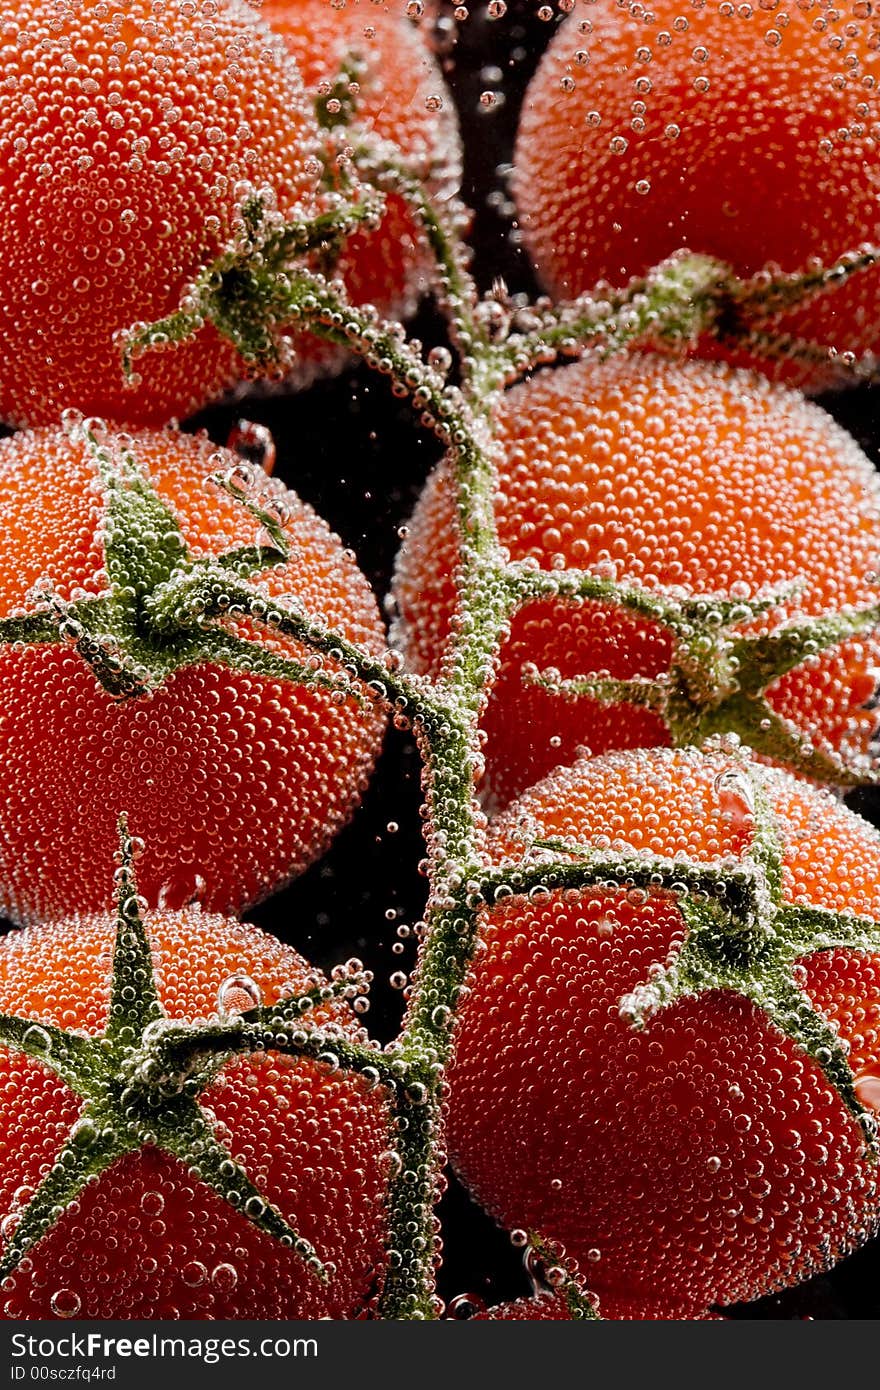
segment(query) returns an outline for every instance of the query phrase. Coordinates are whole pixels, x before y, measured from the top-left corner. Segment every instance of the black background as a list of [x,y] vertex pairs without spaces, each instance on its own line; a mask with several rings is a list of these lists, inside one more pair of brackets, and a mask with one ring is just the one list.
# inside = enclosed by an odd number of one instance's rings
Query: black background
[[[410,515],[421,485],[438,455],[437,444],[414,426],[407,408],[394,401],[384,382],[359,369],[290,397],[260,397],[205,411],[185,427],[205,429],[222,444],[241,415],[270,427],[279,453],[275,472],[318,509],[356,554],[380,597],[387,592],[400,527]],[[339,835],[327,856],[286,890],[250,913],[249,917],[325,967],[356,954],[376,973],[372,1007],[366,1019],[373,1033],[385,1041],[398,1030],[402,998],[389,984],[391,973],[412,967],[412,943],[396,935],[421,917],[426,887],[416,867],[424,852],[419,826],[419,760],[409,738],[391,730],[371,787],[352,824]],[[459,111],[465,154],[465,197],[474,212],[472,237],[477,279],[485,290],[499,274],[513,291],[537,291],[525,257],[514,241],[502,174],[497,172],[510,158],[522,91],[561,15],[544,20],[537,0],[511,0],[503,20],[491,21],[482,2],[457,29],[447,8],[442,11],[439,45]],[[447,1301],[467,1293],[489,1303],[531,1291],[520,1254],[452,1179],[441,1209],[446,1250],[439,1291]],[[880,1240],[874,1241],[828,1274],[782,1294],[729,1311],[734,1317],[801,1319],[876,1318],[880,1313]],[[880,451],[876,390],[864,388],[821,400],[877,462]],[[880,824],[880,793],[862,790],[849,799],[856,809]],[[428,341],[443,335],[441,325],[425,310],[413,330]],[[479,101],[487,90],[497,94],[492,106]]]

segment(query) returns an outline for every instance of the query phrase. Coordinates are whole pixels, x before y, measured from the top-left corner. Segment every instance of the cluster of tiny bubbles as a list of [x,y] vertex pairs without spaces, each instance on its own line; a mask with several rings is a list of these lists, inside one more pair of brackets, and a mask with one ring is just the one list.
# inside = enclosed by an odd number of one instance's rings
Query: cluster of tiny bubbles
[[[845,249],[862,244],[873,232],[867,171],[877,113],[875,59],[880,36],[876,15],[848,5],[836,9],[809,4],[772,9],[723,1],[681,13],[676,0],[663,0],[647,8],[638,3],[597,6],[587,19],[578,13],[559,26],[526,93],[515,155],[516,199],[527,245],[543,280],[560,298],[586,293],[601,277],[624,283],[685,245],[715,255],[748,276],[769,261],[801,268],[812,254],[829,264]],[[871,275],[864,284],[850,283],[837,305],[815,302],[776,321],[817,341],[871,350],[879,330]],[[803,209],[792,234],[792,203]],[[817,389],[822,377],[817,368],[810,384]],[[828,218],[815,216],[817,208],[832,209]]]
[[[743,601],[728,617],[737,632],[769,629],[795,617],[817,617],[876,602],[870,581],[880,540],[880,488],[873,468],[856,443],[819,408],[792,391],[722,365],[672,362],[635,353],[602,363],[590,359],[537,376],[505,393],[495,414],[498,479],[494,502],[500,542],[512,564],[555,574],[560,596],[530,601],[513,617],[486,715],[486,805],[502,804],[587,743],[596,754],[616,746],[663,745],[671,738],[659,711],[565,694],[564,682],[597,676],[662,682],[676,656],[676,641],[664,621],[627,610],[610,587],[607,599],[576,600],[568,596],[583,573],[658,597],[714,595]],[[455,579],[458,555],[450,463],[443,462],[428,481],[409,526],[393,585],[398,613],[391,637],[414,671],[436,676],[444,669],[454,632],[464,632],[469,615],[458,610]],[[767,703],[813,743],[865,761],[878,716],[870,708],[878,657],[876,632],[869,631],[824,651],[805,645],[802,664],[771,684]],[[709,680],[723,627],[721,609],[708,601],[686,635]],[[765,615],[751,619],[749,601],[772,592],[780,597]],[[724,669],[732,691],[737,672]]]
[[[0,655],[0,699],[5,710],[0,747],[7,778],[1,815],[0,906],[17,921],[57,916],[75,908],[108,905],[118,810],[129,811],[131,828],[147,842],[139,879],[146,896],[171,908],[196,897],[209,909],[239,909],[289,880],[319,855],[358,802],[381,742],[385,713],[358,680],[355,665],[332,655],[316,657],[315,682],[309,673],[310,650],[281,633],[281,596],[293,596],[297,612],[378,657],[386,646],[376,600],[350,553],[311,508],[260,469],[200,438],[163,430],[120,437],[95,420],[69,415],[62,430],[23,431],[0,444],[5,480],[0,515],[11,563],[0,587],[0,614],[26,611],[29,597],[60,618],[59,642],[11,647]],[[141,595],[162,554],[206,560],[262,542],[277,545],[252,508],[265,512],[272,527],[283,527],[289,559],[258,578],[251,615],[231,611],[220,622],[254,646],[256,668],[265,652],[297,663],[288,682],[205,662],[156,678],[143,668],[142,647],[129,654],[127,628],[106,610],[101,622],[67,611],[70,603],[107,594],[134,605],[142,621]],[[124,490],[108,489],[100,477],[100,457],[106,474],[147,479],[173,520],[146,527],[139,515],[128,524]],[[164,656],[187,655],[200,609],[190,613],[184,584],[178,621],[160,628]],[[149,695],[123,697],[103,684],[113,663],[140,678]],[[46,803],[35,837],[33,806]],[[211,589],[220,606],[224,579]],[[219,473],[228,487],[207,480]]]
[[[386,1219],[382,1155],[389,1141],[385,1094],[342,1072],[268,1050],[229,1061],[198,1096],[201,1116],[230,1155],[215,1176],[198,1138],[163,1150],[150,1126],[164,1105],[161,1079],[124,1092],[118,1134],[128,1135],[133,1151],[89,1177],[74,1201],[52,1213],[46,1232],[2,1284],[0,1304],[5,1317],[240,1318],[354,1316],[381,1273]],[[242,922],[203,913],[151,910],[145,916],[166,1019],[156,1019],[124,1049],[132,1060],[180,1020],[197,1027],[227,1010],[325,991],[314,1004],[315,1020],[345,1038],[361,1036],[346,1003],[320,974],[289,947]],[[34,1029],[49,1023],[97,1040],[105,1027],[116,919],[100,914],[27,929],[0,942],[0,1011],[34,1019]],[[8,1240],[52,1166],[95,1145],[103,1132],[68,1085],[38,1059],[6,1047],[0,1054],[5,1133],[12,1136],[0,1183],[0,1231]],[[274,1239],[256,1226],[271,1204],[288,1219],[297,1237]],[[121,991],[123,1006],[133,1003],[137,971]],[[341,965],[340,977],[355,979],[360,962]],[[240,1191],[240,1168],[256,1188],[256,1195]],[[331,1276],[326,1284],[314,1277],[316,1258]]]
[[[748,1300],[809,1277],[863,1242],[876,1230],[876,1168],[866,1146],[877,1129],[873,1112],[855,1118],[823,1069],[833,1059],[830,1045],[812,1057],[796,1040],[817,1016],[828,1024],[853,1073],[860,1102],[872,1112],[880,1098],[880,960],[871,930],[853,950],[827,950],[820,932],[791,971],[802,1003],[782,1006],[790,1038],[774,1022],[771,988],[765,1015],[747,996],[755,983],[749,963],[741,965],[743,989],[687,995],[659,1011],[639,1031],[620,1012],[624,996],[675,979],[675,963],[687,936],[672,877],[679,861],[692,878],[704,864],[736,886],[755,841],[754,788],[760,786],[782,844],[782,895],[774,907],[781,934],[787,932],[785,913],[803,905],[880,921],[880,835],[831,795],[785,773],[752,764],[747,795],[742,752],[654,750],[609,754],[557,770],[495,820],[488,848],[496,864],[517,863],[522,826],[541,839],[621,855],[620,871],[580,892],[546,888],[527,898],[513,894],[483,911],[482,941],[459,1017],[447,1094],[450,1159],[475,1197],[522,1245],[536,1229],[582,1269],[601,1294],[627,1288],[635,1300],[662,1301],[690,1316],[712,1304]],[[670,869],[654,889],[633,891],[627,877],[648,854]]]
[[133,424],[189,414],[239,377],[236,351],[216,335],[141,360],[133,389],[125,388],[116,333],[167,312],[200,269],[218,255],[231,234],[236,211],[235,188],[242,183],[276,189],[286,217],[312,215],[319,207],[320,134],[299,73],[280,41],[244,6],[154,6],[151,0],[135,0],[114,15],[109,6],[57,6],[49,0],[23,0],[0,36],[6,79],[0,117],[4,146],[10,150],[0,181],[7,210],[8,262],[0,313],[9,362],[0,396],[0,416],[19,425],[49,422],[70,399]]

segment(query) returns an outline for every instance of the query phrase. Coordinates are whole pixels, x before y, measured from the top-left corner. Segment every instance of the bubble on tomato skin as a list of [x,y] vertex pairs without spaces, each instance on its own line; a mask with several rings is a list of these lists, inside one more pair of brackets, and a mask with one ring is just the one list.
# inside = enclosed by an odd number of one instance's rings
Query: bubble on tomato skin
[[718,774],[714,784],[723,816],[749,823],[754,823],[755,805],[755,788],[745,768],[731,767]]
[[[506,392],[495,418],[500,454],[495,507],[500,541],[513,562],[548,571],[560,567],[607,576],[649,590],[722,595],[744,601],[737,630],[755,632],[792,620],[875,603],[872,582],[880,538],[880,492],[875,472],[855,442],[815,406],[792,392],[722,366],[672,363],[633,353],[602,365],[588,361],[541,374]],[[493,811],[586,743],[598,754],[612,747],[668,744],[670,736],[658,714],[644,709],[561,698],[536,682],[549,669],[564,679],[604,673],[614,678],[660,679],[668,670],[674,647],[667,629],[608,604],[544,600],[527,605],[512,621],[483,723],[488,736],[483,797]],[[429,479],[410,522],[393,581],[397,610],[391,637],[413,671],[437,675],[448,657],[455,621],[456,533],[448,468],[445,461]],[[829,745],[867,771],[877,713],[862,706],[872,690],[878,635],[870,632],[814,657],[770,686],[767,702],[820,747]],[[787,585],[795,589],[766,616],[748,624],[745,601]],[[832,556],[826,541],[831,532],[841,539]]]
[[258,984],[246,974],[234,973],[225,979],[217,989],[217,1012],[221,1018],[232,1018],[238,1015],[260,1007],[262,1000],[261,990]]
[[73,1290],[66,1288],[60,1288],[53,1293],[50,1299],[50,1309],[56,1317],[64,1319],[74,1318],[78,1316],[81,1306],[81,1301],[78,1295]]
[[213,1268],[210,1275],[211,1283],[218,1289],[225,1293],[230,1292],[235,1288],[238,1282],[238,1271],[234,1265],[224,1261]]
[[[190,1154],[188,1167],[160,1151],[145,1149],[96,1178],[3,1290],[6,1316],[50,1316],[48,1297],[63,1284],[82,1298],[82,1316],[159,1317],[220,1317],[349,1316],[380,1273],[386,1206],[378,1156],[388,1140],[384,1091],[371,1092],[352,1077],[323,1075],[310,1064],[269,1053],[226,1067],[205,1095],[203,1109],[213,1130],[262,1191],[312,1241],[335,1270],[331,1292],[306,1272],[297,1252],[280,1248],[203,1186],[198,1177],[199,1153]],[[147,924],[155,956],[165,964],[161,998],[172,1017],[210,1018],[219,984],[245,965],[271,1003],[285,991],[310,989],[317,973],[287,947],[246,924],[189,910],[183,914],[150,913]],[[108,918],[82,918],[74,923],[27,929],[0,945],[0,1011],[25,1008],[29,997],[46,1010],[45,1023],[88,1019],[94,1033],[104,1026],[109,998],[109,959],[103,945],[113,941],[114,922]],[[0,1106],[7,1151],[0,1177],[0,1215],[17,1167],[16,1142],[36,1165],[54,1157],[48,1142],[65,1129],[58,1107],[73,1099],[61,1082],[34,1060],[0,1050]],[[346,1005],[331,998],[314,1008],[318,1023],[357,1035]],[[26,1081],[12,1098],[25,1128],[10,1123],[9,1067]],[[40,1129],[34,1134],[33,1115],[40,1115]]]

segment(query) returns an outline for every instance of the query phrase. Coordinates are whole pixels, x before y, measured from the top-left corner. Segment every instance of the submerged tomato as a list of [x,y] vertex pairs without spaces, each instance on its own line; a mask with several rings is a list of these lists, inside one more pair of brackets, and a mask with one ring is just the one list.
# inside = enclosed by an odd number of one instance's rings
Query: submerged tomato
[[210,325],[172,351],[152,351],[137,360],[138,385],[126,386],[116,332],[175,311],[188,285],[230,242],[240,204],[250,189],[269,188],[285,216],[313,216],[318,208],[319,130],[294,63],[249,7],[237,0],[214,8],[208,20],[194,6],[134,0],[114,11],[96,0],[78,0],[60,7],[51,0],[20,0],[2,6],[0,118],[0,258],[5,266],[0,294],[0,333],[4,355],[0,395],[0,418],[17,425],[52,424],[68,406],[130,424],[160,424],[190,414],[246,374],[242,358]]
[[[602,0],[569,16],[555,35],[526,94],[515,155],[515,192],[526,240],[542,279],[556,293],[570,297],[590,290],[600,278],[619,286],[683,247],[719,258],[742,276],[752,276],[768,265],[799,272],[817,260],[827,265],[876,237],[877,175],[873,152],[877,117],[878,22],[869,5],[835,6],[816,0],[777,11],[773,7],[712,4],[694,7],[665,0],[646,8]],[[771,321],[772,329],[828,343],[839,351],[876,351],[880,342],[877,267],[847,285]],[[814,388],[833,375],[833,362],[808,372],[763,357],[762,366],[789,378],[806,375]]]
[[[332,1270],[324,1283],[297,1253],[261,1229],[199,1176],[200,1153],[184,1158],[146,1141],[94,1176],[5,1280],[0,1297],[2,1318],[214,1319],[341,1318],[355,1315],[381,1276],[386,1219],[381,1156],[387,1145],[387,1116],[383,1102],[360,1081],[307,1060],[268,1053],[227,1061],[197,1100],[213,1134],[260,1192]],[[294,951],[251,926],[190,909],[146,915],[160,999],[170,1019],[192,1021],[214,1017],[219,1007],[240,1011],[302,993],[327,982]],[[96,1036],[106,1029],[115,923],[110,916],[85,916],[12,934],[0,941],[0,1012],[33,1019],[37,1034],[41,1023]],[[4,1156],[0,1181],[0,1231],[7,1242],[23,1219],[35,1190],[50,1174],[75,1125],[79,1150],[100,1145],[99,1133],[71,1088],[45,1062],[0,1045],[0,1140]],[[354,1035],[354,1019],[346,1003],[320,1004],[309,1021]]]
[[[874,1233],[877,1225],[877,1163],[865,1145],[880,1086],[880,836],[834,798],[782,773],[724,754],[656,750],[605,756],[556,771],[499,817],[489,849],[501,880],[515,893],[518,872],[532,870],[535,891],[484,910],[482,940],[457,1028],[455,1059],[449,1074],[448,1133],[451,1160],[473,1194],[499,1222],[559,1244],[598,1296],[661,1309],[658,1316],[699,1317],[711,1306],[753,1299],[827,1268]],[[554,891],[531,847],[549,841],[568,848],[542,854],[576,864],[578,852],[592,851],[606,865],[593,889]],[[685,890],[690,865],[715,870],[708,898]],[[847,913],[866,920],[859,934]],[[779,835],[779,865],[771,842]]]
[[[329,658],[322,673],[340,687],[276,680],[207,660],[181,665],[146,694],[119,699],[108,693],[71,639],[0,647],[0,756],[5,772],[0,808],[0,909],[20,922],[107,906],[118,814],[128,811],[132,831],[148,843],[138,877],[149,901],[175,907],[195,897],[213,910],[234,911],[270,894],[318,857],[359,800],[382,739],[385,717]],[[59,430],[18,434],[0,444],[0,516],[7,560],[0,581],[0,617],[33,607],[28,595],[38,583],[62,604],[108,591],[106,540],[108,498],[90,445]],[[200,439],[168,431],[104,439],[115,468],[130,456],[169,508],[193,557],[206,557],[256,542],[262,530],[257,520],[208,476],[236,468],[237,458]],[[383,631],[374,597],[351,555],[313,510],[280,483],[265,481],[267,503],[285,509],[289,560],[259,576],[268,595],[283,595],[369,651],[382,651]],[[309,651],[265,626],[224,619],[224,630],[252,639],[261,649],[309,663]],[[141,527],[132,550],[150,556],[163,538]]]
[[[651,355],[631,355],[600,363],[588,360],[538,375],[505,393],[493,418],[499,453],[495,507],[499,539],[512,561],[530,563],[542,571],[575,570],[653,595],[711,596],[750,601],[777,589],[780,601],[762,618],[734,622],[731,636],[781,630],[782,625],[876,604],[876,563],[880,552],[880,487],[874,469],[849,436],[819,408],[755,375],[700,363],[678,365]],[[487,736],[485,794],[492,806],[503,803],[584,747],[594,752],[670,743],[670,726],[655,709],[617,699],[569,698],[564,681],[592,677],[664,681],[679,654],[669,627],[613,601],[531,600],[513,618],[483,722]],[[800,737],[865,768],[876,717],[865,705],[873,696],[879,639],[876,626],[817,652],[805,650],[792,669],[769,683],[766,715],[780,715]],[[396,636],[414,669],[436,675],[442,668],[456,614],[456,526],[448,465],[442,464],[424,488],[398,563],[395,587],[400,613]],[[761,713],[747,703],[728,724],[752,744],[761,736]],[[711,718],[725,690],[694,692]],[[715,634],[709,625],[705,634],[710,652]]]

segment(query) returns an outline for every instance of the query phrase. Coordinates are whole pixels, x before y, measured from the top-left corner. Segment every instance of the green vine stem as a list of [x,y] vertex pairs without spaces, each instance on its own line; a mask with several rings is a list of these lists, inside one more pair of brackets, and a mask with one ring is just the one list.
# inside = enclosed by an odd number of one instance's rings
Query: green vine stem
[[[507,563],[495,531],[493,406],[503,388],[536,365],[591,351],[606,354],[647,339],[685,345],[704,332],[745,338],[759,331],[778,306],[830,288],[878,259],[870,247],[826,270],[767,282],[741,282],[715,260],[681,253],[623,291],[601,292],[568,305],[505,306],[503,292],[478,301],[455,220],[433,206],[421,185],[387,151],[355,141],[358,195],[310,224],[280,225],[264,195],[255,193],[242,208],[239,241],[197,278],[180,309],[155,324],[135,324],[124,337],[124,366],[130,374],[140,353],[188,340],[211,321],[256,368],[274,367],[283,356],[280,336],[306,331],[354,351],[403,398],[447,449],[452,468],[460,558],[457,574],[459,620],[442,673],[435,682],[408,674],[392,654],[376,658],[310,618],[289,598],[269,597],[260,576],[287,557],[283,531],[245,499],[265,542],[207,559],[188,554],[175,519],[139,472],[133,452],[119,461],[85,428],[105,488],[108,512],[107,593],[66,607],[44,593],[31,610],[0,621],[1,642],[72,641],[115,699],[141,694],[178,666],[207,659],[298,683],[327,681],[353,699],[380,701],[414,729],[424,767],[429,901],[403,1029],[387,1048],[356,1043],[310,1022],[307,996],[197,1030],[156,1017],[141,1031],[132,1081],[166,1075],[187,1081],[190,1129],[200,1122],[195,1098],[201,1080],[231,1054],[274,1048],[358,1073],[387,1091],[393,1115],[395,1162],[388,1189],[388,1263],[377,1316],[396,1319],[435,1318],[436,1205],[443,1165],[442,1098],[457,1012],[485,912],[506,897],[555,891],[618,892],[634,887],[676,896],[691,930],[679,964],[622,1004],[635,1027],[681,994],[719,986],[747,993],[821,1065],[873,1145],[874,1131],[853,1090],[851,1073],[830,1032],[790,979],[796,954],[846,941],[860,950],[878,942],[878,925],[780,905],[777,843],[769,813],[760,809],[756,850],[736,867],[601,856],[584,846],[545,841],[526,847],[522,861],[492,866],[476,788],[481,764],[479,722],[510,617],[535,597],[611,601],[665,624],[675,640],[676,659],[667,682],[604,689],[607,696],[656,705],[687,742],[719,732],[736,715],[752,735],[768,714],[763,692],[771,680],[820,646],[831,646],[879,622],[880,610],[848,613],[753,638],[733,631],[783,602],[787,595],[767,594],[742,604],[721,596],[646,593],[575,571],[546,573]],[[384,191],[405,196],[436,259],[438,292],[460,360],[460,386],[449,381],[449,363],[426,359],[400,327],[348,302],[342,287],[315,268],[315,255],[331,259],[349,233],[376,220]],[[238,614],[294,639],[318,657],[316,665],[286,660],[252,640],[232,636],[226,621]],[[775,725],[763,751],[781,752],[795,767],[844,782],[854,774],[827,757],[799,752],[797,733]],[[146,520],[166,540],[145,571],[131,572],[138,548],[126,543]],[[89,1069],[73,1042],[54,1051],[84,1095]],[[561,1269],[575,1315],[593,1316],[577,1271]],[[143,935],[132,917],[117,948],[143,952]],[[22,1020],[0,1020],[5,1045],[24,1045]],[[563,694],[602,696],[602,683],[587,675]],[[25,1237],[17,1237],[4,1268],[19,1258]],[[311,1250],[302,1252],[321,1278],[320,1262]],[[746,713],[734,709],[734,697],[753,701]],[[38,1231],[40,1212],[19,1226]]]
[[[723,725],[725,702],[733,696],[726,670],[732,655],[763,717],[770,713],[762,692],[774,677],[802,659],[805,641],[829,646],[879,621],[876,610],[831,622],[761,638],[732,638],[731,628],[775,607],[786,595],[771,594],[748,603],[631,591],[584,574],[541,574],[508,564],[499,549],[494,510],[495,474],[491,414],[495,394],[533,365],[594,346],[607,353],[649,335],[687,341],[736,315],[743,324],[760,322],[767,306],[751,284],[738,284],[726,269],[704,257],[678,256],[626,293],[543,313],[538,329],[497,342],[475,327],[474,292],[456,252],[455,232],[390,162],[379,185],[406,192],[428,232],[439,265],[440,299],[453,323],[453,338],[463,359],[461,389],[450,385],[388,326],[350,306],[337,288],[303,268],[288,275],[285,304],[279,306],[276,287],[267,284],[253,311],[348,344],[410,398],[423,420],[448,448],[452,464],[459,541],[458,598],[460,619],[442,675],[430,690],[391,682],[413,724],[423,759],[427,809],[429,894],[425,929],[402,1033],[385,1054],[398,1069],[395,1105],[399,1166],[389,1183],[389,1264],[378,1312],[385,1319],[433,1316],[434,1212],[442,1156],[441,1085],[450,1056],[456,1011],[478,935],[483,906],[503,892],[529,892],[537,886],[506,867],[495,877],[487,871],[481,814],[474,791],[479,758],[478,723],[506,625],[517,608],[540,593],[610,599],[664,622],[678,642],[682,733],[700,733],[686,724],[686,713],[711,691]],[[634,876],[689,901],[691,891],[728,895],[733,904],[753,897],[760,867],[749,861],[738,876],[703,866],[640,864]],[[585,888],[611,880],[617,889],[633,883],[633,864],[568,860],[541,865],[540,879]],[[834,1078],[848,1107],[868,1126],[840,1057],[814,1014],[809,1028],[801,1015],[800,1039],[815,1057],[821,1039],[833,1058]],[[785,297],[817,290],[821,276],[784,285]],[[814,753],[810,771],[828,774],[831,760]],[[801,740],[785,730],[786,749],[796,761]],[[774,1019],[783,1015],[768,990],[761,997]],[[847,262],[847,274],[872,262],[868,252],[858,264]],[[667,712],[673,713],[673,694],[664,691]],[[354,658],[359,675],[370,676],[369,668]],[[779,996],[784,965],[773,976]],[[693,970],[693,984],[710,979]]]

